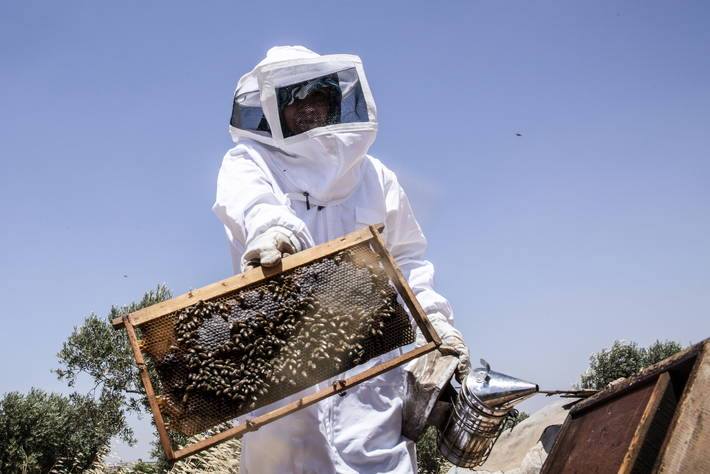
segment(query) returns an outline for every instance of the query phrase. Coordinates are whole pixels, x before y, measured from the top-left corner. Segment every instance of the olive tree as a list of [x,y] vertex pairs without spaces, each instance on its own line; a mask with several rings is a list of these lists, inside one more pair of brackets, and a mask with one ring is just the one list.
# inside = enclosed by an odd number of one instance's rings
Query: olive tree
[[105,318],[91,313],[80,326],[75,327],[57,355],[60,367],[54,370],[59,379],[66,381],[69,387],[75,387],[78,381],[83,377],[90,381],[92,387],[86,395],[109,402],[116,422],[112,428],[112,435],[118,436],[130,445],[135,442],[132,430],[125,421],[125,413],[145,411],[146,401],[139,375],[125,331],[116,331],[110,321],[123,315],[171,298],[171,291],[164,285],[159,285],[153,290],[146,292],[141,300],[125,306],[112,306]]
[[98,459],[116,430],[124,421],[122,413],[117,408],[113,399],[97,398],[78,394],[64,395],[49,393],[33,388],[26,394],[12,392],[4,395],[0,401],[0,472],[17,473],[68,473],[83,472]]
[[643,368],[656,363],[683,349],[679,343],[672,341],[662,341],[658,340],[646,348],[640,347],[634,342],[616,340],[609,349],[605,348],[598,352],[591,355],[589,368],[580,376],[580,387],[587,389],[602,389],[615,380],[637,374]]

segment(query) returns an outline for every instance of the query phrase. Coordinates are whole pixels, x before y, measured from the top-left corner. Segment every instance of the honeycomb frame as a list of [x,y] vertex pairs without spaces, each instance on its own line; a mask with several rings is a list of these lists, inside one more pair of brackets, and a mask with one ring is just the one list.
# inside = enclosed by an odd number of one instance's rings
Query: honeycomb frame
[[[231,438],[237,437],[383,373],[437,348],[440,341],[380,236],[383,225],[366,227],[342,237],[284,258],[277,268],[256,268],[113,320],[114,327],[126,329],[164,451],[169,460],[178,460]],[[350,278],[344,298],[357,299],[367,292],[378,291],[382,301],[390,301],[387,311],[377,307],[369,313],[363,310],[359,320],[347,312],[347,320],[360,321],[359,329],[346,326],[342,334],[358,334],[357,350],[350,345],[351,352],[337,352],[337,344],[327,346],[323,335],[317,338],[324,345],[320,352],[327,355],[306,365],[301,355],[297,367],[306,367],[300,380],[295,370],[286,387],[279,384],[279,374],[289,373],[294,368],[284,363],[258,379],[273,379],[253,401],[244,399],[244,394],[234,394],[235,383],[229,381],[220,386],[203,381],[219,380],[236,369],[217,358],[220,364],[198,358],[195,353],[195,335],[209,330],[220,336],[212,338],[225,345],[200,349],[211,358],[226,347],[238,352],[239,335],[234,336],[234,327],[245,329],[251,320],[267,321],[270,313],[281,314],[277,302],[260,312],[246,304],[250,294],[259,294],[251,300],[262,302],[297,277],[310,276],[316,283],[313,287],[344,288],[338,275],[346,271]],[[203,433],[228,420],[246,416],[256,409],[277,402],[314,384],[332,382],[316,392],[260,415],[248,418],[225,430],[179,448],[175,448],[171,432],[186,435]],[[342,377],[344,373],[374,358],[413,342],[416,326],[422,331],[427,343],[377,364],[350,377]],[[188,349],[194,361],[192,372],[185,376],[185,360],[180,359],[181,372],[171,378],[176,351],[182,347]],[[316,323],[333,323],[331,309],[317,293],[306,305],[320,305],[318,310],[330,317]],[[378,325],[365,334],[362,321]],[[336,335],[337,325],[332,330],[335,343],[349,338]],[[299,331],[311,331],[314,327],[301,324]],[[355,262],[353,269],[339,262],[345,260]],[[311,317],[314,313],[300,311],[301,316]],[[368,276],[373,284],[367,286]],[[181,381],[171,385],[174,378]],[[203,313],[203,319],[194,315]]]

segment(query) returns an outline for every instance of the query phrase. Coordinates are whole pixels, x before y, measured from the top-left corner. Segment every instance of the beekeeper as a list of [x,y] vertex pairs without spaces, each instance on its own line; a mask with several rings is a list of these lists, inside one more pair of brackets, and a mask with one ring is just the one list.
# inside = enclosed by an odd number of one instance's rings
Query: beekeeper
[[[216,200],[213,210],[226,227],[235,273],[256,265],[273,266],[284,256],[331,240],[370,224],[383,223],[386,244],[443,342],[459,355],[459,372],[467,371],[470,357],[460,332],[452,326],[452,310],[448,302],[433,289],[434,266],[424,258],[426,241],[394,172],[367,153],[377,134],[377,112],[360,58],[352,55],[321,55],[301,46],[283,46],[270,49],[265,59],[237,82],[229,130],[236,145],[225,155],[218,177]],[[404,375],[400,367],[348,390],[344,396],[334,396],[243,436],[241,473],[416,473],[415,445],[401,435],[401,416]],[[381,359],[368,361],[370,367]]]

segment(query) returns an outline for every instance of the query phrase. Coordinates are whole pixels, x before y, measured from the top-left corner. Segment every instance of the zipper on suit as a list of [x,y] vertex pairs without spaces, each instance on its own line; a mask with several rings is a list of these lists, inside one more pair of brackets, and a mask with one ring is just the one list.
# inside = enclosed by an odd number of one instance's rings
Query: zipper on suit
[[[306,199],[306,204],[307,210],[310,210],[311,206],[310,205],[310,199],[309,201],[310,194],[306,191],[305,190],[302,194]],[[324,209],[326,207],[323,205],[317,205],[317,210],[320,211]]]

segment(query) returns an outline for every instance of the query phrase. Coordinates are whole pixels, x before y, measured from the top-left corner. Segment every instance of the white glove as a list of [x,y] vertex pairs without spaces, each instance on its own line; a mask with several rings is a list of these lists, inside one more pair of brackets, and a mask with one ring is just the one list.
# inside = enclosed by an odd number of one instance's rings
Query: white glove
[[293,232],[284,227],[278,226],[273,226],[251,240],[247,246],[246,250],[242,258],[242,269],[245,270],[258,266],[271,267],[277,265],[283,256],[293,254],[302,250],[301,243]]
[[[462,334],[448,322],[447,318],[440,313],[432,313],[427,316],[431,324],[443,343],[438,349],[442,352],[456,355],[459,359],[456,371],[456,376],[457,380],[462,381],[465,376],[470,370],[470,356],[468,348],[464,342]],[[417,346],[423,345],[426,341],[421,331],[417,328],[416,343]]]

